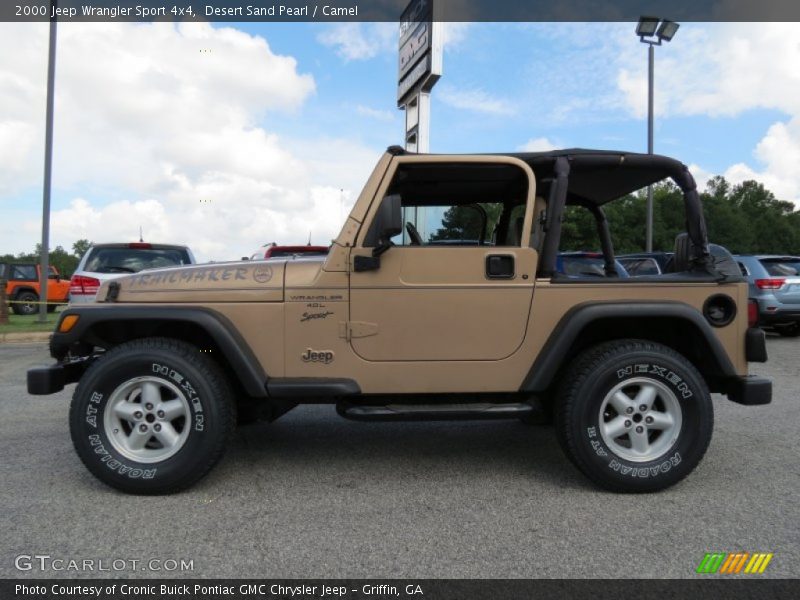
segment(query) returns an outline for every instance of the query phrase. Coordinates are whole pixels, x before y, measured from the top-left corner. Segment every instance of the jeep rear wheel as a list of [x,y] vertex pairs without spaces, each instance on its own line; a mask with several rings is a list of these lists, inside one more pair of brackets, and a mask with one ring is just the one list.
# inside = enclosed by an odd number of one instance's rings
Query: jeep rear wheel
[[73,443],[79,456],[88,469],[105,484],[130,493],[157,494],[177,492],[193,484],[206,474],[220,458],[235,425],[235,409],[230,388],[218,366],[195,347],[180,341],[161,338],[149,338],[125,343],[109,351],[92,366],[82,378],[75,392],[70,409],[70,426]]
[[705,382],[691,363],[678,353],[660,344],[635,340],[620,340],[599,345],[586,351],[577,358],[565,376],[560,391],[557,413],[557,431],[562,448],[573,463],[588,477],[600,486],[618,492],[648,492],[663,489],[678,482],[692,471],[703,457],[711,438],[713,423],[713,407]]
[[17,294],[12,305],[12,309],[16,315],[34,315],[37,311],[37,306],[39,298],[34,292],[24,291],[18,294]]

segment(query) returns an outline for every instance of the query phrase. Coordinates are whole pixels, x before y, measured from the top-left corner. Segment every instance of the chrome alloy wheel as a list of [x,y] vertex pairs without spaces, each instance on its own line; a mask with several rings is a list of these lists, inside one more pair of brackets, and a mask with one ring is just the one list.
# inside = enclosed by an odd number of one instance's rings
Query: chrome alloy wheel
[[163,461],[177,453],[184,445],[189,435],[190,427],[190,407],[185,395],[177,386],[165,380],[150,376],[143,376],[126,381],[111,394],[105,410],[104,421],[105,433],[115,450],[127,458],[140,463],[153,463]]
[[682,411],[676,395],[667,387],[657,380],[642,377],[628,379],[615,386],[606,396],[600,408],[600,433],[605,444],[612,452],[621,458],[633,462],[649,462],[657,459],[670,450],[680,434],[682,422]]

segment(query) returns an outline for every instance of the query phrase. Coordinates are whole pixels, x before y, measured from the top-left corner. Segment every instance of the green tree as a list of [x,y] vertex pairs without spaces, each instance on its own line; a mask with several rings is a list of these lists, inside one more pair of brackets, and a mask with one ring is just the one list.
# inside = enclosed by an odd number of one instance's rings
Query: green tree
[[485,234],[485,240],[489,240],[499,218],[503,205],[499,203],[480,203],[478,208],[474,205],[458,205],[450,207],[444,214],[441,227],[430,236],[430,241],[449,240],[479,240]]
[[[701,194],[710,242],[724,246],[734,253],[800,254],[800,213],[791,202],[779,200],[761,184],[754,181],[747,181],[733,186],[722,177],[715,177],[709,182],[705,191]],[[613,201],[603,207],[609,224],[616,254],[645,251],[646,191],[641,191]],[[684,199],[682,193],[671,181],[654,185],[654,202],[653,245],[655,250],[672,250],[676,234],[686,230]],[[600,244],[595,232],[594,220],[589,211],[581,207],[569,207],[563,217],[561,250],[599,250]]]
[[72,244],[73,255],[80,259],[83,257],[86,252],[91,246],[94,243],[86,239],[80,239]]
[[[92,244],[86,240],[79,240],[72,245],[73,253],[70,253],[61,246],[57,246],[49,251],[49,264],[57,269],[60,275],[65,278],[71,277],[77,267],[82,255],[77,254],[78,249],[84,251]],[[41,244],[37,243],[34,248],[33,252],[21,252],[16,255],[11,254],[7,254],[0,256],[0,262],[9,262],[13,263],[26,262],[31,262],[38,263],[40,260],[41,248]]]

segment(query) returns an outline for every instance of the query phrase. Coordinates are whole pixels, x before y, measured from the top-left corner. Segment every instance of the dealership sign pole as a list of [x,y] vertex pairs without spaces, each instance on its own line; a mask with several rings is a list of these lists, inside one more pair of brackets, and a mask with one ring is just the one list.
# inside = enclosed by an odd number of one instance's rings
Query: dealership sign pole
[[407,151],[424,153],[430,150],[429,138],[430,118],[430,94],[431,90],[442,74],[442,57],[443,53],[442,34],[443,23],[435,19],[434,9],[440,6],[442,0],[412,0],[403,12],[400,19],[397,106],[405,111],[405,147]]
[[[433,10],[440,10],[442,0],[411,0],[400,17],[397,103],[399,108],[405,110],[405,149],[410,152],[426,153],[430,151],[430,91],[442,75],[443,35],[443,22]],[[425,223],[424,207],[415,207],[413,215],[404,215],[404,221],[411,221],[423,237],[427,235]]]
[[52,0],[50,26],[47,83],[44,169],[43,196],[42,235],[40,254],[40,287],[39,322],[46,322],[47,308],[49,268],[49,236],[52,157],[53,123],[54,101],[54,87],[57,21],[54,15],[58,0]]

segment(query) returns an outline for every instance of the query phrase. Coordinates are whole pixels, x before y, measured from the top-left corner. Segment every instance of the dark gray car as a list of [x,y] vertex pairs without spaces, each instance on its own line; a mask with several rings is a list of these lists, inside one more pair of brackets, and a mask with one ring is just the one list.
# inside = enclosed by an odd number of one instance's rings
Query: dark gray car
[[800,335],[800,256],[754,255],[740,255],[734,257],[749,284],[749,295],[758,302],[760,324],[773,329],[782,335],[793,337]]

